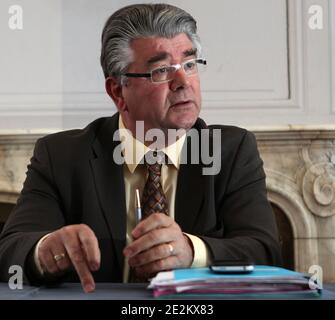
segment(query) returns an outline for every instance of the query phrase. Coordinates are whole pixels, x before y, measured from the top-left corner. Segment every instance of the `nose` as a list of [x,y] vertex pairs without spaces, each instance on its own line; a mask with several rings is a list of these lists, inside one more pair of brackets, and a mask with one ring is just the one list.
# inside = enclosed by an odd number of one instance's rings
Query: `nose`
[[180,69],[175,72],[174,78],[170,83],[170,87],[172,91],[176,91],[180,89],[189,87],[190,85],[189,77],[186,74],[183,69]]

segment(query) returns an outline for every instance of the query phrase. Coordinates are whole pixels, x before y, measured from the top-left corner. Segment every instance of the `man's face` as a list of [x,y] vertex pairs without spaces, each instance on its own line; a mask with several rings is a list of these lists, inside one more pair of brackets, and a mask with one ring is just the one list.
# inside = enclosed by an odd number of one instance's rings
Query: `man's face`
[[[193,126],[199,114],[201,106],[201,99],[199,75],[186,76],[183,69],[179,69],[175,74],[174,78],[170,82],[160,83],[155,83],[151,82],[150,78],[127,78],[127,85],[122,87],[123,106],[123,110],[120,110],[127,127],[133,129],[137,120],[144,120],[145,130],[153,128],[159,128],[163,130],[171,128],[177,129],[182,128],[187,129]],[[191,41],[185,34],[180,34],[171,39],[163,38],[149,38],[139,39],[132,41],[131,45],[134,55],[134,59],[127,72],[132,73],[144,73],[149,72],[153,69],[161,66],[179,64],[190,59],[195,58],[195,51]]]

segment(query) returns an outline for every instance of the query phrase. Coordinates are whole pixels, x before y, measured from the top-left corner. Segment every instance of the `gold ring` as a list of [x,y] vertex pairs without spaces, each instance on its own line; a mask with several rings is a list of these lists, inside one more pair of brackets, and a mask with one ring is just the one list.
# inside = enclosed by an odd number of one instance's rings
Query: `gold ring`
[[173,255],[174,253],[174,247],[170,244],[168,244],[169,248],[170,255]]
[[56,262],[63,259],[64,257],[65,259],[65,253],[61,253],[61,254],[54,255],[54,257],[53,257]]

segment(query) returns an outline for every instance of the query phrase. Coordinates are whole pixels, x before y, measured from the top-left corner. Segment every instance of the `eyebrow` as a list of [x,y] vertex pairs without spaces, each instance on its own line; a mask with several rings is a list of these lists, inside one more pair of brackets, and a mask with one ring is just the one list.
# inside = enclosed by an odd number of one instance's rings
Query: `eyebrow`
[[150,65],[160,61],[164,60],[168,57],[168,53],[166,52],[160,52],[158,53],[154,56],[147,60],[147,65]]
[[[146,63],[148,65],[154,64],[154,63],[165,60],[169,55],[167,52],[163,51],[161,52],[159,52],[154,56],[148,59]],[[196,48],[192,48],[192,49],[185,50],[183,53],[183,56],[186,57],[192,56],[196,56],[197,50]]]
[[197,50],[196,48],[192,48],[192,49],[187,50],[183,52],[184,57],[195,56],[197,55]]

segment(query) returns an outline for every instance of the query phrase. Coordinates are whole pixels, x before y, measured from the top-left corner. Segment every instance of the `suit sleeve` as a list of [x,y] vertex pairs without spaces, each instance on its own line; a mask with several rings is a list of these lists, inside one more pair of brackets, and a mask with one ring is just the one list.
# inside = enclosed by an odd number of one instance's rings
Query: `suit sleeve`
[[26,265],[36,244],[44,235],[61,227],[65,224],[60,204],[59,195],[54,180],[46,145],[43,138],[36,142],[33,156],[29,165],[25,182],[21,193],[16,205],[4,227],[0,237],[0,279],[7,282],[11,274],[7,273],[11,265],[18,265],[23,268],[25,281],[31,282],[27,273]]
[[256,264],[281,265],[281,256],[277,236],[277,230],[273,212],[271,206],[268,201],[265,180],[265,174],[263,168],[263,162],[260,158],[255,137],[252,133],[246,131],[242,139],[234,159],[227,186],[224,191],[219,189],[216,196],[217,208],[216,212],[218,224],[223,226],[215,235],[201,236],[210,249],[213,260],[250,259]]

